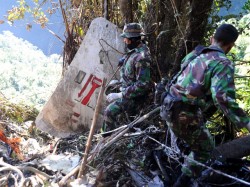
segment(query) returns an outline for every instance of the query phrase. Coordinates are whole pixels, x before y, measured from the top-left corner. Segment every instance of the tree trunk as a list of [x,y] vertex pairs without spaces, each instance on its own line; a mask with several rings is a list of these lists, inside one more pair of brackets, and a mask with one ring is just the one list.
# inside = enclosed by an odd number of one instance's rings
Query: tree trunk
[[133,10],[132,4],[132,0],[119,0],[119,5],[122,17],[122,19],[125,25],[126,24],[132,22],[133,22],[133,17],[132,8]]
[[[145,29],[149,34],[149,40],[150,48],[152,53],[159,65],[161,72],[162,76],[171,76],[180,67],[181,59],[188,53],[193,50],[196,45],[202,42],[206,29],[207,22],[209,13],[213,4],[213,0],[153,0],[145,19]],[[158,30],[159,33],[154,32]],[[151,29],[157,27],[153,30]]]
[[190,12],[188,15],[188,19],[186,24],[186,28],[184,34],[184,39],[180,41],[174,63],[173,73],[175,73],[177,69],[178,71],[180,66],[179,66],[181,61],[185,55],[193,50],[196,46],[202,42],[206,29],[209,13],[211,9],[213,2],[213,0],[195,0],[191,2],[189,9],[190,7]]
[[104,18],[108,20],[109,20],[109,14],[108,7],[109,9],[108,4],[108,0],[104,0],[104,6],[103,4],[104,14]]

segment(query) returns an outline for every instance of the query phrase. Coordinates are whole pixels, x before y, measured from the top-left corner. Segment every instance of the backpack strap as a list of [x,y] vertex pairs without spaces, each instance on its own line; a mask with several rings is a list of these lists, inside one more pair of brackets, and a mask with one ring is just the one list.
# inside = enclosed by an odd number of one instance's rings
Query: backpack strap
[[221,49],[215,46],[203,47],[205,46],[199,45],[194,49],[193,53],[193,57],[192,55],[188,60],[184,61],[179,72],[172,78],[168,85],[167,90],[169,90],[169,89],[174,82],[175,84],[175,82],[180,74],[184,71],[190,62],[192,61],[201,54],[206,52],[209,51],[217,51],[223,53],[225,52]]

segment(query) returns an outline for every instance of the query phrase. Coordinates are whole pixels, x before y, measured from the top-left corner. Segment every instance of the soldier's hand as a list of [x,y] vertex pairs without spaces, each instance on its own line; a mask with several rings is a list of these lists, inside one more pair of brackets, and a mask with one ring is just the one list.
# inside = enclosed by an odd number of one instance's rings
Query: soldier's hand
[[117,80],[111,80],[109,84],[107,85],[110,86],[115,85],[121,83]]
[[120,58],[118,62],[118,66],[122,66],[124,63],[125,62],[125,58],[123,57],[121,58]]
[[111,93],[107,95],[107,100],[108,102],[112,102],[120,98],[122,98],[122,92],[118,93]]

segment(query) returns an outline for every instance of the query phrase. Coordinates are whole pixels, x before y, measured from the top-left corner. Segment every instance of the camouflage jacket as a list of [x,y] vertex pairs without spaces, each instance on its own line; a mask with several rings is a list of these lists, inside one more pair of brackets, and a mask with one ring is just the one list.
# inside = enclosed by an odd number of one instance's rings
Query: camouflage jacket
[[128,52],[125,56],[125,61],[120,71],[121,80],[122,84],[122,89],[123,97],[129,99],[144,95],[149,91],[151,83],[150,84],[151,79],[150,74],[150,69],[151,57],[149,49],[145,44],[140,44],[138,47]]
[[[203,111],[210,105],[213,104],[225,114],[230,120],[233,123],[239,127],[245,127],[250,121],[250,120],[246,113],[240,108],[236,102],[235,93],[234,72],[235,70],[234,63],[229,60],[221,49],[215,46],[211,46],[208,48],[217,48],[217,51],[212,51],[210,50],[203,53],[194,59],[190,61],[188,65],[184,69],[178,77],[175,83],[172,84],[169,90],[169,95],[176,100],[180,100],[185,103],[194,104],[200,106]],[[194,50],[184,58],[182,63],[189,60],[194,54]]]

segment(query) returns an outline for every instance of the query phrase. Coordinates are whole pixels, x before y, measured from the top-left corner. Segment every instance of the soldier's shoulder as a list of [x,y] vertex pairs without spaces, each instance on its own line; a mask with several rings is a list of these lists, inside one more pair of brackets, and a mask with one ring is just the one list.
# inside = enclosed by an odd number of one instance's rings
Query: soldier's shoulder
[[149,50],[148,46],[146,44],[142,44],[136,48],[135,47],[135,51],[138,53],[143,52],[148,52]]
[[233,62],[229,59],[228,58],[225,54],[220,52],[215,51],[213,52],[209,54],[208,53],[206,58],[209,60],[216,61],[214,62],[219,62],[223,64],[232,64]]
[[136,49],[136,54],[137,56],[141,56],[143,58],[150,56],[151,56],[149,48],[145,45],[144,45],[141,47]]

